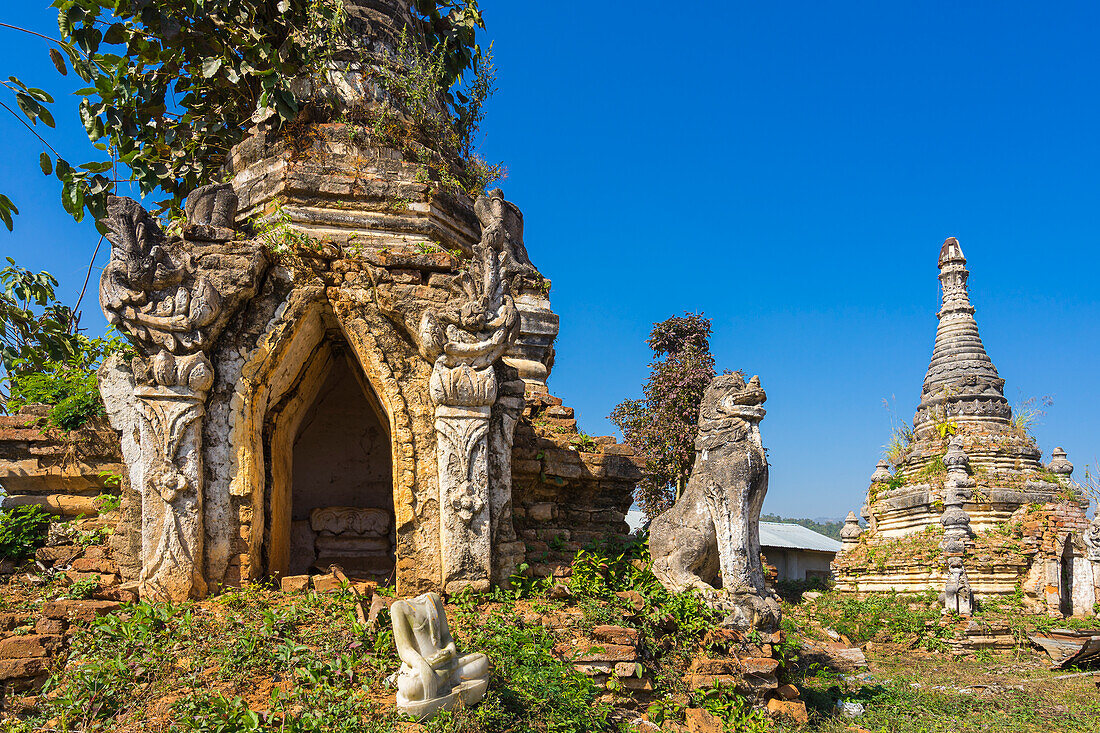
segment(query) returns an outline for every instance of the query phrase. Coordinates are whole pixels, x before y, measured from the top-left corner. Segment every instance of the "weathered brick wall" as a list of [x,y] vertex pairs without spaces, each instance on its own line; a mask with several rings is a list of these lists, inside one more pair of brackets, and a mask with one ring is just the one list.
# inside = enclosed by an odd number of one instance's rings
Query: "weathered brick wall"
[[513,456],[513,509],[516,532],[527,548],[527,561],[534,575],[542,577],[563,572],[579,549],[590,543],[627,535],[629,531],[625,519],[640,472],[630,446],[617,444],[614,438],[582,436],[578,431],[572,408],[564,407],[561,399],[550,395],[529,393],[523,419],[516,428]]
[[96,498],[102,494],[119,494],[119,483],[124,481],[125,467],[122,463],[118,438],[103,419],[94,419],[84,426],[73,431],[65,431],[47,426],[46,418],[49,408],[42,405],[26,405],[16,415],[0,416],[0,486],[6,495],[2,504],[4,508],[35,504],[60,517],[93,516],[98,513]]

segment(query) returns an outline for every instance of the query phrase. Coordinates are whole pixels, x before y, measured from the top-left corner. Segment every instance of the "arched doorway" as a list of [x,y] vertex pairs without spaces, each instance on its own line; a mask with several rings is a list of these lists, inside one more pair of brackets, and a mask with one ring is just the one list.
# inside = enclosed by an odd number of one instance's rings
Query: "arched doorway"
[[271,411],[264,423],[264,448],[268,471],[266,556],[268,573],[277,576],[324,572],[336,563],[352,578],[390,580],[395,566],[395,533],[390,423],[378,398],[341,334],[330,331],[306,360],[297,379]]

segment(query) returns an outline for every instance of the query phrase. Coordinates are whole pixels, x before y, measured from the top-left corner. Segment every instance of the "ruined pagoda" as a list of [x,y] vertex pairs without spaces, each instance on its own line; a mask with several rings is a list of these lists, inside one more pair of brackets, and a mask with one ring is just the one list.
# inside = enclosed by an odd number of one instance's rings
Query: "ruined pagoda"
[[[856,592],[950,590],[961,583],[976,596],[1011,593],[1021,584],[1039,608],[1090,611],[1095,599],[1090,562],[1086,560],[1084,503],[1079,501],[1071,476],[1073,467],[1062,448],[1054,449],[1050,463],[1041,464],[1041,451],[1023,420],[1015,417],[1004,395],[1004,383],[983,344],[968,291],[969,270],[958,239],[950,237],[941,245],[938,261],[942,298],[934,347],[911,430],[901,430],[874,472],[862,515],[870,527],[860,533],[854,516],[849,517],[845,547],[833,563],[838,589]],[[1079,603],[1072,601],[1075,587]]]
[[[398,594],[489,588],[520,571],[541,577],[561,574],[584,544],[627,535],[626,515],[639,474],[631,447],[579,434],[573,411],[548,391],[559,321],[550,304],[550,283],[529,259],[521,209],[486,184],[494,177],[464,147],[441,86],[428,73],[426,28],[406,0],[343,0],[345,16],[319,69],[304,69],[291,81],[302,111],[284,126],[264,107],[224,162],[223,181],[195,189],[186,197],[186,220],[168,232],[137,200],[110,196],[102,223],[113,248],[99,287],[104,315],[134,344],[135,358],[110,357],[99,372],[100,389],[118,448],[103,458],[122,475],[111,551],[119,576],[145,599],[180,602],[251,582],[344,572],[350,578],[396,584]],[[29,461],[22,432],[0,449],[0,483],[10,489],[4,505],[37,504],[62,515],[88,511],[88,482],[82,474],[57,482],[46,467]]]

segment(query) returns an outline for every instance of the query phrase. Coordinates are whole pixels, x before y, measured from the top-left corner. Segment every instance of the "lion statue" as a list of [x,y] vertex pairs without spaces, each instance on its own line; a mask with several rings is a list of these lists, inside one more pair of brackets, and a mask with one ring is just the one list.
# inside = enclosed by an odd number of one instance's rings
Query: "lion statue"
[[671,592],[678,593],[692,588],[700,590],[711,606],[733,612],[732,625],[757,627],[777,620],[778,608],[772,592],[766,588],[759,541],[759,518],[768,483],[768,465],[758,426],[765,413],[766,396],[756,375],[747,382],[741,373],[717,375],[705,390],[700,408],[695,463],[686,488],[673,506],[651,522],[649,542],[655,576]]

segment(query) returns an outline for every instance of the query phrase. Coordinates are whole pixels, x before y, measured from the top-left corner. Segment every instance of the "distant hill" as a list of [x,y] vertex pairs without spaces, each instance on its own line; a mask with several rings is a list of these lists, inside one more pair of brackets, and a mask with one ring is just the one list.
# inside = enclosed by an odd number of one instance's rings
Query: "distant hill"
[[763,521],[781,523],[797,524],[834,539],[840,540],[840,532],[844,525],[844,520],[830,520],[820,521],[812,519],[800,519],[786,518],[773,514],[764,514],[759,518]]

